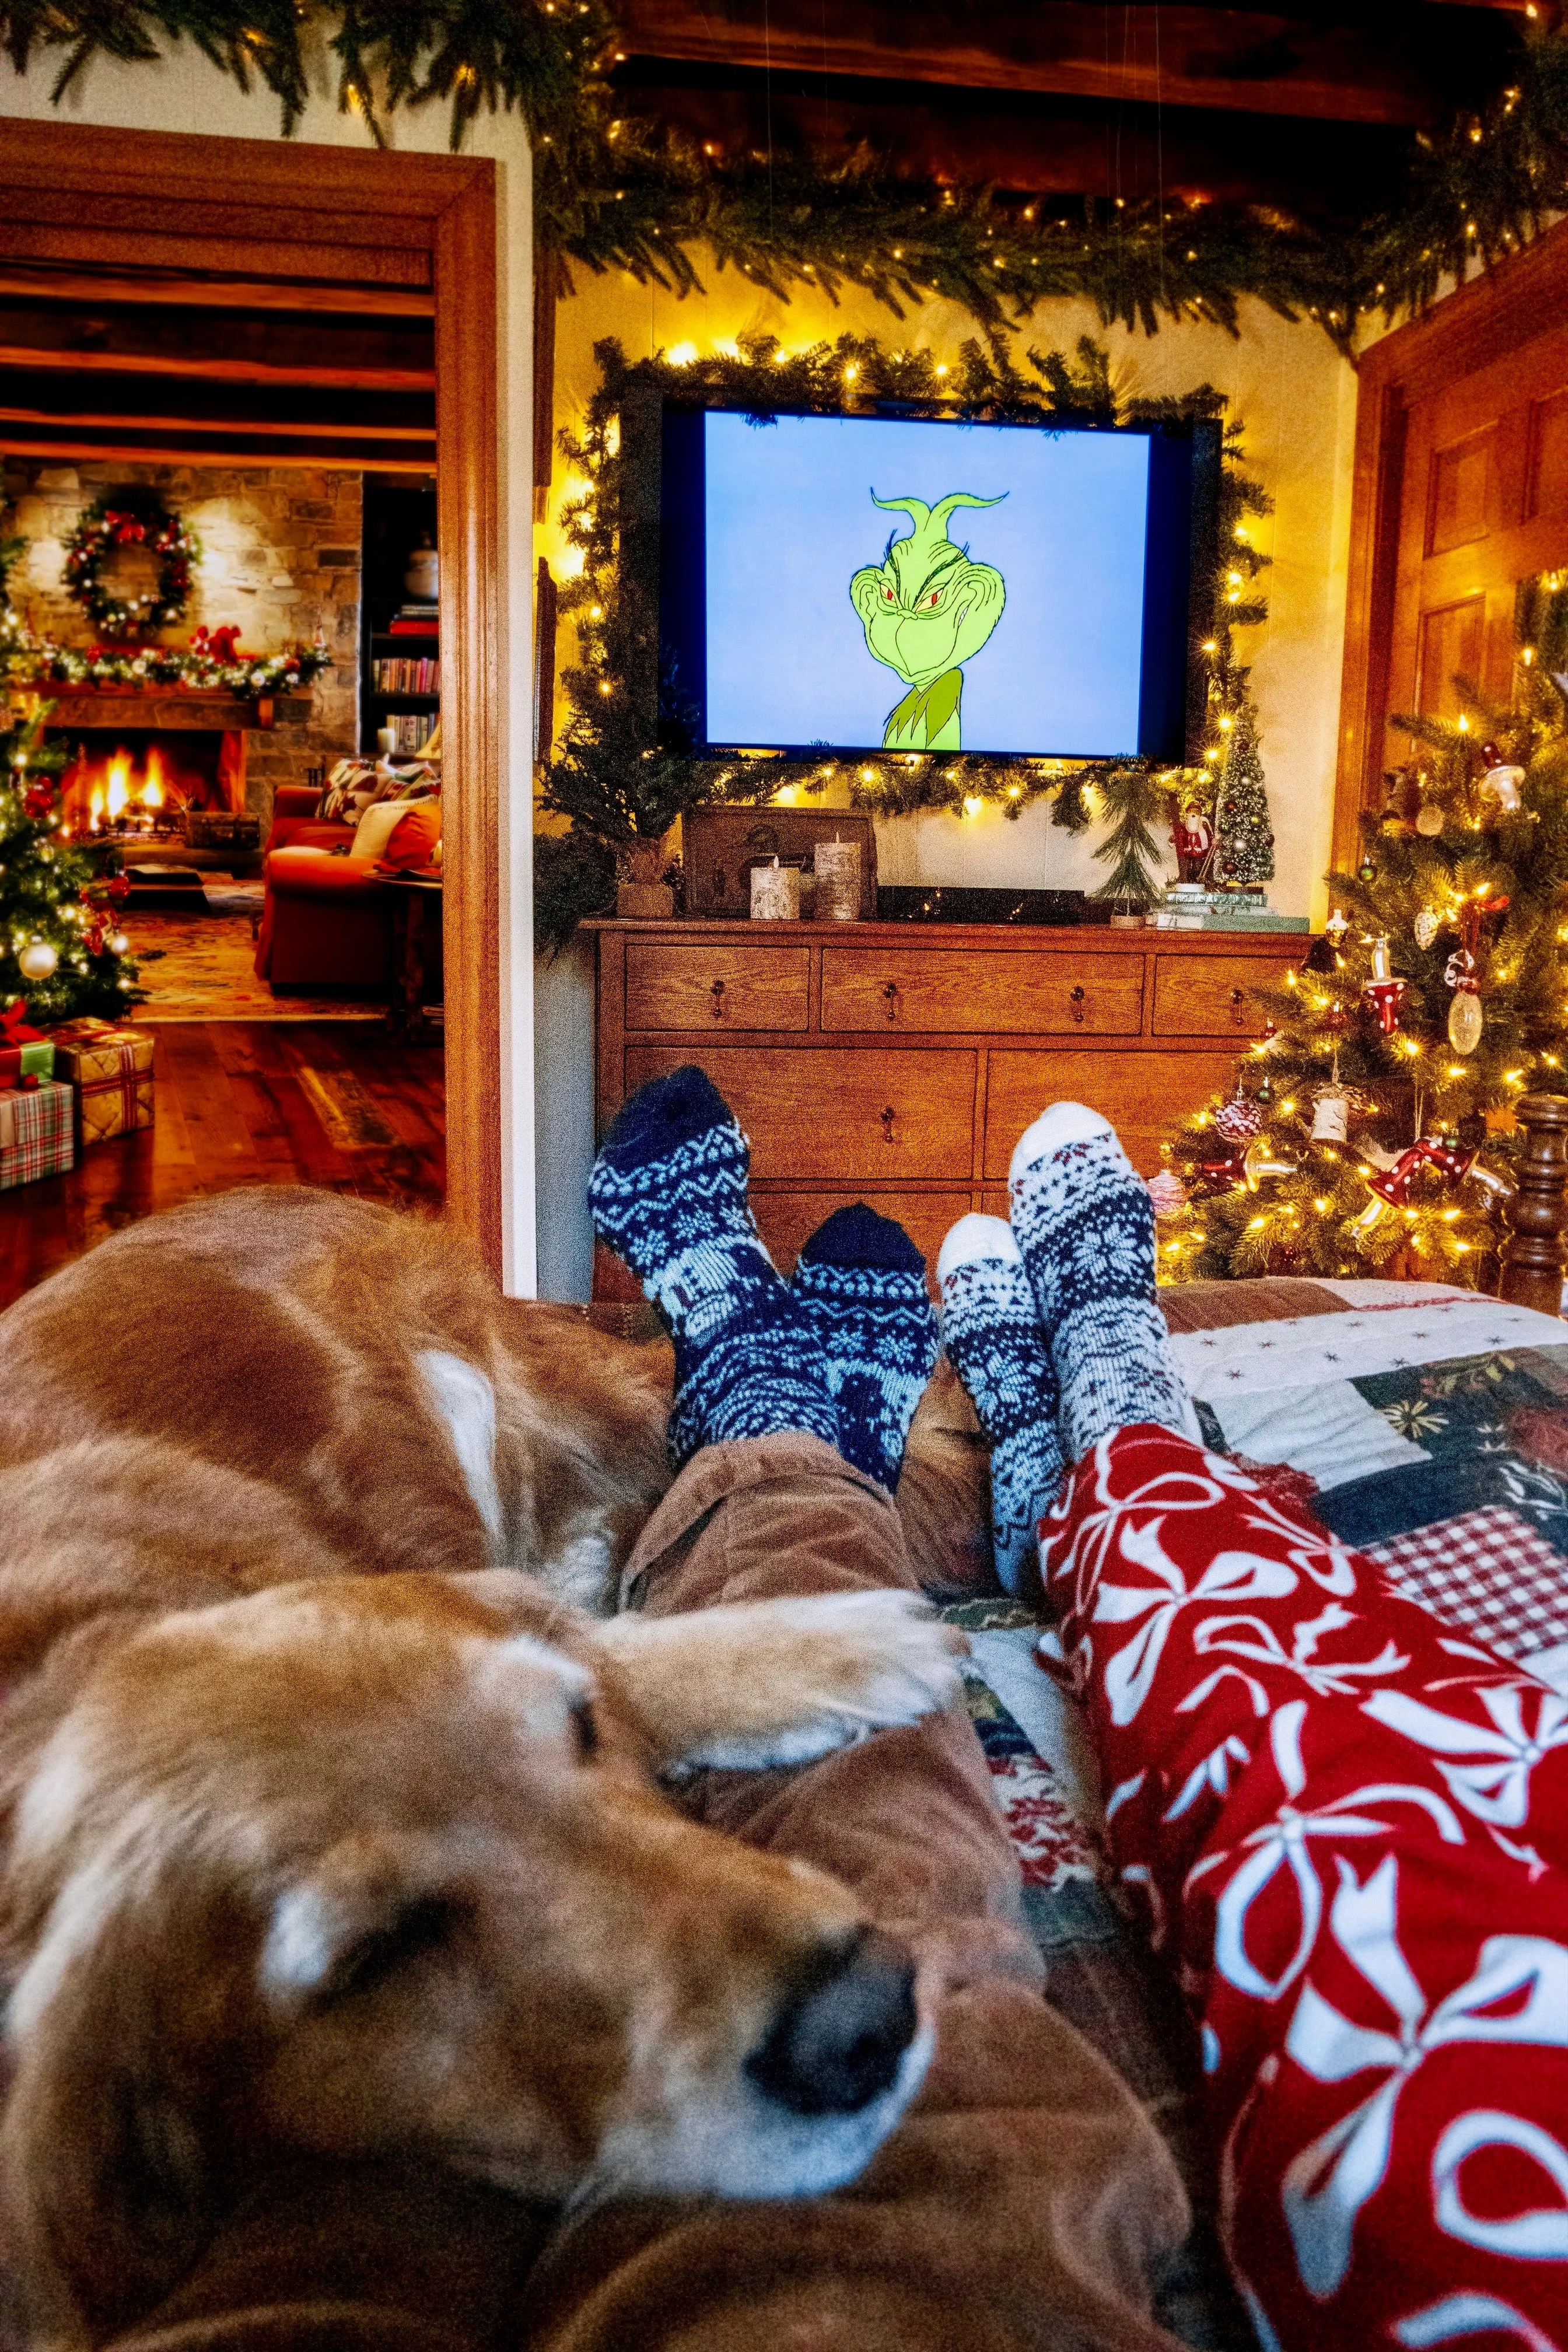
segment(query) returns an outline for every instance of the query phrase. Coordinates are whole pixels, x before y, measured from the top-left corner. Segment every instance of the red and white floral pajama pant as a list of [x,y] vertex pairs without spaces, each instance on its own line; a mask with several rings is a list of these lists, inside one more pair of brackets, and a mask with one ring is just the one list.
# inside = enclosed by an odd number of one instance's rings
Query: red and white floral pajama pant
[[1160,1427],[1114,1432],[1079,1465],[1042,1528],[1042,1572],[1100,1753],[1110,1850],[1162,1958],[1175,1968],[1199,2027],[1226,2252],[1265,2347],[1303,2352],[1364,2346],[1568,2352],[1568,1698],[1445,1628],[1311,1521],[1280,1507],[1234,1465]]

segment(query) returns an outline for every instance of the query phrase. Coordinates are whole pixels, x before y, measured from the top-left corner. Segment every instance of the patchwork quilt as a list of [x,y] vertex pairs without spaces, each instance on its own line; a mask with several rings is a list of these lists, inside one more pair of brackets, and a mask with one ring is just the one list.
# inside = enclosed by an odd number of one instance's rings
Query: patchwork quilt
[[[1568,1695],[1568,1323],[1447,1286],[1343,1280],[1196,1285],[1161,1295],[1182,1370],[1196,1400],[1205,1442],[1370,1557],[1411,1597]],[[1212,2230],[1212,2168],[1190,2143],[1188,2095],[1197,2053],[1175,1994],[1149,1966],[1105,1858],[1101,1794],[1078,1706],[1051,1675],[1056,1637],[1012,1602],[971,1601],[943,1612],[971,1633],[970,1706],[1021,1864],[1027,1916],[1046,1963],[1048,1997],[1115,2063],[1166,2129],[1184,2162],[1199,2220],[1193,2242],[1162,2285],[1159,2316],[1194,2347],[1253,2347],[1257,2340],[1226,2279]]]

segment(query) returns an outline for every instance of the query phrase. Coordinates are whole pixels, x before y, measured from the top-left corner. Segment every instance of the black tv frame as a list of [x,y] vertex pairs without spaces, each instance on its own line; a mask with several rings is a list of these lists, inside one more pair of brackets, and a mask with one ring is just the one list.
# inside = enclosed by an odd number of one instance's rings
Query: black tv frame
[[[660,656],[674,657],[677,686],[702,710],[705,654],[700,573],[701,551],[677,561],[669,543],[676,523],[666,492],[668,469],[690,463],[679,442],[710,412],[755,415],[754,411],[716,400],[684,401],[642,384],[630,394],[621,413],[620,584],[632,671],[626,681],[638,725],[650,747],[658,740]],[[1155,649],[1184,642],[1184,675],[1148,677],[1147,661],[1140,699],[1140,750],[1134,756],[1162,766],[1198,765],[1209,731],[1204,645],[1214,637],[1218,563],[1218,516],[1223,428],[1215,419],[1142,422],[1113,427],[1066,418],[1005,421],[1011,430],[1131,432],[1152,440],[1152,481],[1162,446],[1185,462],[1189,483],[1186,569],[1167,565],[1157,577],[1155,541],[1151,538],[1145,596],[1145,648],[1151,642],[1150,604],[1163,582],[1167,599],[1165,632],[1154,631]],[[783,405],[771,415],[822,415],[963,423],[948,413],[903,402],[851,406],[837,411]],[[1003,752],[967,748],[957,758],[982,757],[995,762],[1046,757],[1115,765],[1116,755]],[[825,757],[820,742],[768,747],[771,755],[802,762]],[[1163,709],[1159,748],[1145,747],[1144,709],[1153,699]],[[833,745],[827,757],[883,757],[879,742],[862,746]],[[690,755],[705,761],[734,755],[740,748],[703,742]],[[667,625],[672,608],[685,626],[672,638]],[[690,479],[670,486],[690,495]]]

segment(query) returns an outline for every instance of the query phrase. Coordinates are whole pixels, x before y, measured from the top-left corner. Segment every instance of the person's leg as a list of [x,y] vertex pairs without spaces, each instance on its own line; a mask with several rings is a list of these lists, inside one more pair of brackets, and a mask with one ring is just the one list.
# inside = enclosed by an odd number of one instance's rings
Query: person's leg
[[997,1576],[1006,1591],[1016,1593],[1033,1574],[1040,1520],[1059,1489],[1066,1469],[1058,1426],[1059,1397],[1057,1379],[1018,1245],[1005,1222],[972,1213],[957,1221],[943,1241],[938,1262],[942,1348],[969,1394],[989,1445],[993,1555]]
[[1434,2344],[1479,2331],[1555,2344],[1568,2320],[1568,2152],[1560,2123],[1568,2103],[1568,1703],[1392,1592],[1373,1568],[1179,1433],[1186,1408],[1157,1323],[1149,1210],[1112,1139],[1077,1106],[1058,1106],[1031,1129],[1014,1161],[1013,1214],[1063,1391],[1063,1437],[1078,1465],[1043,1528],[1042,1574],[1100,1759],[1112,1855],[1200,2022],[1226,2250],[1265,2343],[1299,2352],[1330,2343]]
[[[536,2275],[528,2345],[550,2352],[742,2352],[770,2337],[836,2352],[1051,2352],[1062,2346],[1174,2352],[1147,2316],[1149,2269],[1185,2235],[1185,2205],[1169,2153],[1120,2078],[1040,1997],[1038,1956],[1016,1923],[1017,1872],[973,1728],[960,1711],[868,1740],[796,1772],[707,1774],[689,1793],[700,1818],[752,1843],[833,1871],[858,1893],[876,1920],[911,1945],[936,1995],[937,2053],[917,2105],[859,2182],[835,2197],[808,2202],[606,2210],[564,2233]],[[880,1487],[809,1435],[782,1435],[710,1448],[687,1468],[652,1520],[626,1570],[631,1601],[651,1612],[912,1582],[895,1505]]]
[[936,1325],[927,1289],[925,1260],[900,1225],[858,1203],[833,1213],[804,1244],[791,1282],[816,1339],[839,1420],[839,1446],[846,1458],[891,1490],[897,1485],[910,1424],[937,1360]]

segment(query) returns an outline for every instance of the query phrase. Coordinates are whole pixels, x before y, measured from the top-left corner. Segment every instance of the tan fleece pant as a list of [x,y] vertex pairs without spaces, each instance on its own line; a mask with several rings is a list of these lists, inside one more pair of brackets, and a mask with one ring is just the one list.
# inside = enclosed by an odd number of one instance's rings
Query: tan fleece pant
[[[1147,2273],[1185,2234],[1186,2203],[1169,2154],[1120,2078],[1041,1998],[1039,1958],[1017,1923],[1017,1873],[970,1723],[957,1711],[787,1772],[708,1774],[682,1797],[701,1818],[752,1843],[833,1870],[942,1974],[936,2058],[917,2105],[861,2179],[836,2196],[797,2202],[621,2204],[557,2231],[494,2191],[412,2165],[293,2167],[261,2184],[182,2289],[132,2338],[140,2352],[232,2352],[245,2347],[521,2347],[536,2352],[1163,2352],[1173,2341],[1148,2318]],[[738,1601],[912,1583],[898,1515],[889,1496],[815,1437],[792,1433],[710,1448],[688,1465],[645,1530],[626,1572],[628,1601],[660,1615]]]

